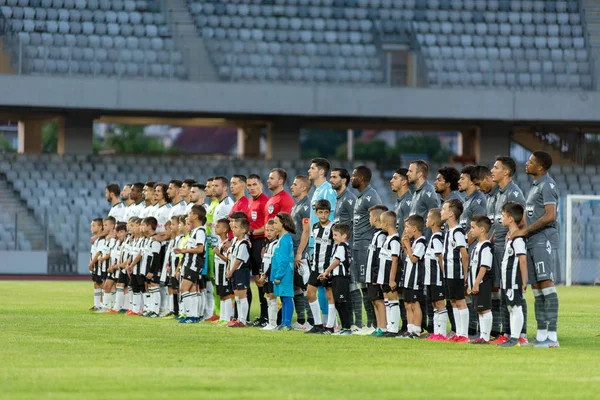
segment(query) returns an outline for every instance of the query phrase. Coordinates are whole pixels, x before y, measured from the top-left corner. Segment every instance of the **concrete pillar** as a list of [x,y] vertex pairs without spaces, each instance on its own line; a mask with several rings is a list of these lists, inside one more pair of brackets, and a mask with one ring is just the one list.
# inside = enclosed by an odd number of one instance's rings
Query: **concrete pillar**
[[480,134],[480,130],[477,126],[472,128],[463,130],[459,138],[459,152],[465,160],[479,160],[480,152],[480,145],[481,141]]
[[491,166],[498,155],[510,155],[510,149],[512,133],[512,124],[503,122],[487,122],[480,125],[479,163]]
[[93,125],[94,117],[90,114],[70,114],[64,117],[59,124],[59,130],[57,152],[60,154],[92,154],[93,150]]
[[42,133],[44,120],[40,119],[31,118],[29,119],[20,120],[18,124],[18,153],[41,153],[42,149]]
[[238,156],[248,158],[260,158],[260,149],[261,127],[257,126],[245,126],[247,127],[238,128],[237,147],[238,152]]
[[300,158],[300,124],[295,124],[276,123],[267,127],[267,151],[266,158],[268,159],[291,160]]

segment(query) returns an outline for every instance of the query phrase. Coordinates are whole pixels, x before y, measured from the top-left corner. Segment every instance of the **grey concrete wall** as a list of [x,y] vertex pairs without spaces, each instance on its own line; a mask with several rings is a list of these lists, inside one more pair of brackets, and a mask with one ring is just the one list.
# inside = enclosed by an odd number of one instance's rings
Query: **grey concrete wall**
[[47,266],[47,252],[43,251],[0,251],[0,274],[47,274],[48,271]]

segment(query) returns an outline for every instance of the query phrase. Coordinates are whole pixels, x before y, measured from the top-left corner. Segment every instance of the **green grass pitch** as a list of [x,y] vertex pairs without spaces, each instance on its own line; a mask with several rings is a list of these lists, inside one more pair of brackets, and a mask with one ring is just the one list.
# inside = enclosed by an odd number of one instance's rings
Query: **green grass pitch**
[[[595,287],[560,287],[559,349],[512,348],[504,349],[488,346],[363,337],[309,336],[299,332],[265,332],[255,329],[233,329],[216,327],[209,324],[181,325],[173,321],[91,313],[87,311],[93,298],[91,282],[64,282],[0,281],[0,399],[179,399],[188,398],[211,399],[338,399],[467,399],[534,398],[547,399],[598,398],[600,391],[600,346],[599,289]],[[534,338],[533,299],[528,291],[530,340]]]

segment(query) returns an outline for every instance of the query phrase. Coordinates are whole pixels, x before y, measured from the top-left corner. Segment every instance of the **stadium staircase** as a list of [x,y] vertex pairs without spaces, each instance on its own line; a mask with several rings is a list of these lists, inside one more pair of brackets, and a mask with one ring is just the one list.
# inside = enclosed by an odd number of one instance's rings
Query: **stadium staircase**
[[599,89],[597,76],[600,76],[600,3],[596,0],[586,0],[582,2],[583,6],[583,23],[585,24],[587,33],[588,33],[591,50],[591,59],[593,63],[593,76],[596,90]]
[[203,39],[199,33],[187,6],[186,0],[172,0],[169,2],[172,25],[171,28],[174,33],[174,40],[178,48],[185,49],[185,53],[184,60],[187,64],[188,74],[190,80],[195,81],[213,81],[217,80],[217,75],[204,44]]
[[[547,152],[551,155],[555,165],[573,166],[578,165],[578,159],[576,150],[577,146],[577,142],[582,139],[576,139],[575,136],[550,133],[541,133],[523,129],[517,129],[513,134],[512,139],[521,146],[531,152],[542,150]],[[564,144],[569,143],[569,145]]]
[[3,210],[14,219],[14,215],[18,215],[18,231],[23,233],[31,245],[31,249],[39,251],[44,250],[46,246],[46,240],[48,240],[48,273],[58,274],[61,273],[70,273],[71,266],[69,265],[68,256],[61,251],[49,234],[46,239],[46,231],[42,223],[34,216],[20,197],[9,184],[5,176],[0,177],[0,203],[3,207]]

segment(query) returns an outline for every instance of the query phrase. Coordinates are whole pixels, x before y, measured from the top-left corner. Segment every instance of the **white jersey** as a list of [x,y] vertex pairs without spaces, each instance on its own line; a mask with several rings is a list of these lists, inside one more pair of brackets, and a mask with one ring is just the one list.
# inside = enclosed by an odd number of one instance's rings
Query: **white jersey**
[[109,212],[108,216],[115,218],[116,222],[127,222],[126,217],[126,208],[124,204],[122,203],[118,203],[114,205],[113,205]]
[[169,217],[170,218],[174,217],[175,216],[185,215],[187,214],[186,210],[187,206],[186,202],[182,199],[180,202],[176,204],[172,204],[171,211]]
[[130,218],[135,217],[139,217],[139,216],[141,212],[145,207],[143,202],[139,202],[141,203],[133,203],[128,206],[126,206],[125,211],[125,222],[129,221]]
[[158,204],[146,206],[142,204],[140,211],[138,215],[139,218],[144,218],[152,216],[154,216],[157,208]]
[[221,219],[228,218],[232,208],[234,204],[234,202],[230,197],[226,197],[219,202],[215,209],[213,219],[213,224],[214,224]]
[[158,224],[157,225],[156,233],[160,233],[165,231],[165,224],[170,220],[170,216],[172,207],[170,203],[167,203],[161,206],[158,206],[153,216],[157,219]]

